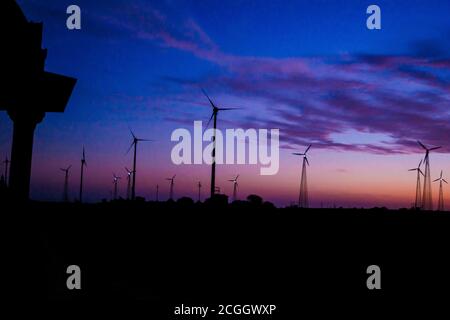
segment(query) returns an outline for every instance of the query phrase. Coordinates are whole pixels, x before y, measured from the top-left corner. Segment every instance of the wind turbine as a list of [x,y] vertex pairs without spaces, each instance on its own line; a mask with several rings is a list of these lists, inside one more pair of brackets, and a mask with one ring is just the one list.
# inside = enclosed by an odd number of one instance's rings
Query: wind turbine
[[438,181],[440,182],[439,187],[439,194],[438,207],[438,211],[444,211],[444,207],[443,190],[443,186],[442,182],[443,182],[447,184],[449,183],[444,179],[442,177],[443,173],[442,169],[441,171],[440,178],[437,179],[432,182],[436,182]]
[[431,180],[430,167],[429,156],[429,152],[441,148],[441,146],[438,147],[428,148],[423,144],[419,141],[417,141],[418,143],[425,151],[424,163],[425,165],[424,184],[422,202],[422,209],[425,210],[432,210],[433,208],[432,201]]
[[61,168],[59,169],[65,173],[64,185],[63,194],[63,200],[64,202],[68,202],[69,200],[68,192],[69,178],[69,172],[72,166],[71,164],[70,166],[64,169],[65,168]]
[[309,165],[309,162],[307,157],[307,153],[311,147],[311,145],[309,145],[305,151],[304,153],[293,153],[293,155],[303,156],[303,160],[301,177],[300,188],[298,206],[302,208],[308,208],[309,206],[308,190],[307,185],[307,178],[306,165],[310,166]]
[[215,193],[216,189],[215,187],[216,165],[215,157],[216,153],[215,154],[216,144],[216,139],[217,119],[217,115],[219,111],[235,110],[240,108],[221,108],[217,107],[207,94],[205,90],[203,88],[202,91],[205,96],[206,96],[212,108],[212,114],[208,122],[207,127],[208,127],[212,119],[213,121],[213,143],[212,158],[211,179],[210,196],[213,197]]
[[87,167],[87,164],[85,156],[85,149],[83,145],[83,150],[82,154],[81,165],[80,184],[79,193],[79,200],[81,204],[83,200],[83,185],[84,171],[84,167]]
[[10,163],[10,161],[6,155],[6,159],[2,162],[5,164],[5,172],[4,176],[5,182],[6,187],[8,187],[8,167]]
[[159,184],[157,184],[156,187],[156,202],[160,201],[159,200]]
[[408,171],[417,171],[416,193],[415,202],[415,207],[416,209],[421,207],[421,186],[420,175],[424,176],[424,175],[420,168],[423,160],[422,159],[419,163],[418,167],[416,168],[409,169]]
[[175,175],[171,178],[166,178],[166,180],[170,181],[170,191],[169,200],[173,200],[173,196],[174,180],[176,175]]
[[229,182],[233,182],[233,201],[236,201],[237,199],[237,187],[238,185],[237,181],[239,177],[239,175],[238,175],[233,179],[228,180]]
[[200,181],[199,181],[197,185],[198,187],[198,202],[202,201],[201,200],[201,189],[202,185]]
[[127,200],[130,200],[131,194],[131,177],[133,173],[133,171],[128,169],[126,166],[125,169],[127,173]]
[[118,182],[121,178],[120,176],[116,176],[116,175],[117,174],[113,173],[114,192],[113,200],[117,200],[118,190]]
[[130,132],[133,138],[132,144],[130,146],[127,152],[127,153],[134,147],[133,167],[133,177],[132,181],[131,198],[133,200],[135,200],[135,196],[136,178],[136,162],[137,150],[137,146],[138,142],[143,141],[150,141],[152,140],[137,138],[131,129],[130,128]]

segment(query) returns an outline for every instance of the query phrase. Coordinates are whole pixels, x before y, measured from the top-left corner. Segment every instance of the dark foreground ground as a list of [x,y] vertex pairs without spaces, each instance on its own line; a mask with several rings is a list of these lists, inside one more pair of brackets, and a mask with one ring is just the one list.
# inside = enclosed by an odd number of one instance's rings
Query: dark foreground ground
[[[3,279],[13,283],[7,294],[20,303],[38,302],[51,308],[64,306],[72,310],[88,307],[92,310],[114,313],[116,309],[126,307],[129,313],[144,312],[142,319],[202,319],[194,316],[173,316],[175,306],[182,304],[192,306],[217,306],[221,304],[275,304],[278,310],[271,316],[234,316],[233,319],[294,319],[313,312],[317,317],[326,313],[347,315],[362,307],[369,313],[394,307],[411,311],[426,300],[433,301],[434,306],[447,306],[450,296],[450,217],[449,213],[377,210],[313,209],[276,209],[262,206],[224,207],[117,202],[92,205],[33,203],[11,206],[2,208],[5,251],[3,265],[8,267]],[[82,290],[69,291],[66,286],[66,267],[73,264],[80,266],[82,273]],[[381,290],[368,290],[366,286],[366,267],[374,264],[381,268]],[[210,314],[207,319],[226,318]]]

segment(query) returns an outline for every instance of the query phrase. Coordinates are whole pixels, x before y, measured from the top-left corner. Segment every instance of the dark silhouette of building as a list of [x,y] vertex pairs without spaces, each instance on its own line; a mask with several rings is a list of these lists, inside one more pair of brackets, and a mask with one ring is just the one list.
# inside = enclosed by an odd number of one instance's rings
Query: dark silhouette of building
[[25,16],[15,1],[11,0],[4,0],[0,6],[0,32],[3,42],[2,58],[0,65],[4,81],[0,87],[0,110],[6,110],[13,123],[13,137],[9,183],[11,194],[17,199],[28,199],[31,170],[32,155],[34,132],[36,125],[42,121],[46,112],[64,112],[68,100],[76,83],[76,79],[44,71],[44,65],[48,50],[41,48],[43,27],[42,23],[28,22]]

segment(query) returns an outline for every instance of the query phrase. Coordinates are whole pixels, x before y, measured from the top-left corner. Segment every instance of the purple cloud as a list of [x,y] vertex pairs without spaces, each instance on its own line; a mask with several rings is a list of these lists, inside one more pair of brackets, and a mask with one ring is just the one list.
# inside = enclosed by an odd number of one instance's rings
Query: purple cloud
[[[200,26],[191,18],[174,17],[147,5],[143,6],[128,6],[123,13],[121,21],[105,16],[103,20],[126,29],[136,38],[154,42],[163,47],[189,52],[198,58],[212,62],[219,66],[222,72],[194,80],[166,78],[179,88],[175,98],[171,93],[167,100],[177,99],[180,104],[184,101],[192,101],[192,88],[206,87],[216,95],[220,95],[222,104],[229,105],[241,101],[250,108],[248,115],[235,122],[234,126],[250,127],[281,128],[281,144],[287,148],[313,143],[318,148],[359,151],[374,153],[410,153],[420,151],[415,141],[420,140],[429,145],[445,145],[439,152],[450,152],[447,142],[450,132],[450,60],[429,56],[413,54],[409,56],[345,55],[334,57],[302,57],[280,58],[240,56],[223,52]],[[347,132],[366,134],[381,134],[385,139],[369,143],[360,143],[336,141],[333,135]]]

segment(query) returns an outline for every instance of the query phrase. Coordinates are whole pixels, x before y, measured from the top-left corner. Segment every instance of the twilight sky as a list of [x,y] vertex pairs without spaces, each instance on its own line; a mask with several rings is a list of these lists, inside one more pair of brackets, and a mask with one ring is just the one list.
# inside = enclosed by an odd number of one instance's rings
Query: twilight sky
[[[170,157],[172,131],[177,128],[192,129],[194,120],[209,121],[210,108],[200,90],[203,86],[219,105],[244,109],[219,115],[219,128],[279,128],[281,133],[280,170],[276,176],[259,176],[259,165],[219,165],[217,185],[227,194],[232,193],[231,177],[240,173],[240,198],[254,192],[279,205],[288,205],[298,198],[301,158],[290,155],[294,151],[303,151],[306,144],[312,143],[308,176],[310,201],[313,206],[375,206],[402,207],[412,205],[415,188],[415,174],[406,170],[417,166],[423,154],[415,141],[419,139],[426,144],[445,146],[431,157],[432,179],[437,178],[441,169],[446,177],[450,177],[450,36],[449,1],[223,1],[193,1],[172,0],[152,1],[18,0],[28,20],[44,22],[44,47],[48,48],[46,70],[79,78],[65,114],[49,114],[36,130],[34,152],[31,196],[36,199],[61,200],[64,175],[58,168],[74,164],[70,182],[71,196],[75,198],[79,180],[79,161],[83,144],[87,153],[86,198],[91,201],[109,197],[112,189],[112,172],[125,177],[124,166],[131,166],[131,154],[125,154],[131,141],[128,126],[138,135],[156,141],[139,145],[137,193],[153,200],[156,184],[160,184],[160,199],[168,198],[169,183],[164,179],[176,173],[175,196],[196,196],[196,181],[203,181],[205,197],[209,187],[210,166],[204,165],[172,165]],[[5,112],[0,114],[0,158],[9,155],[12,125]],[[66,6],[78,4],[82,11],[82,31],[69,31],[66,27]],[[380,5],[382,13],[382,30],[371,31],[366,28],[366,7],[371,4]],[[436,207],[438,186],[433,184],[433,199]],[[120,193],[125,194],[125,181],[120,182]],[[444,193],[450,200],[450,187]]]

